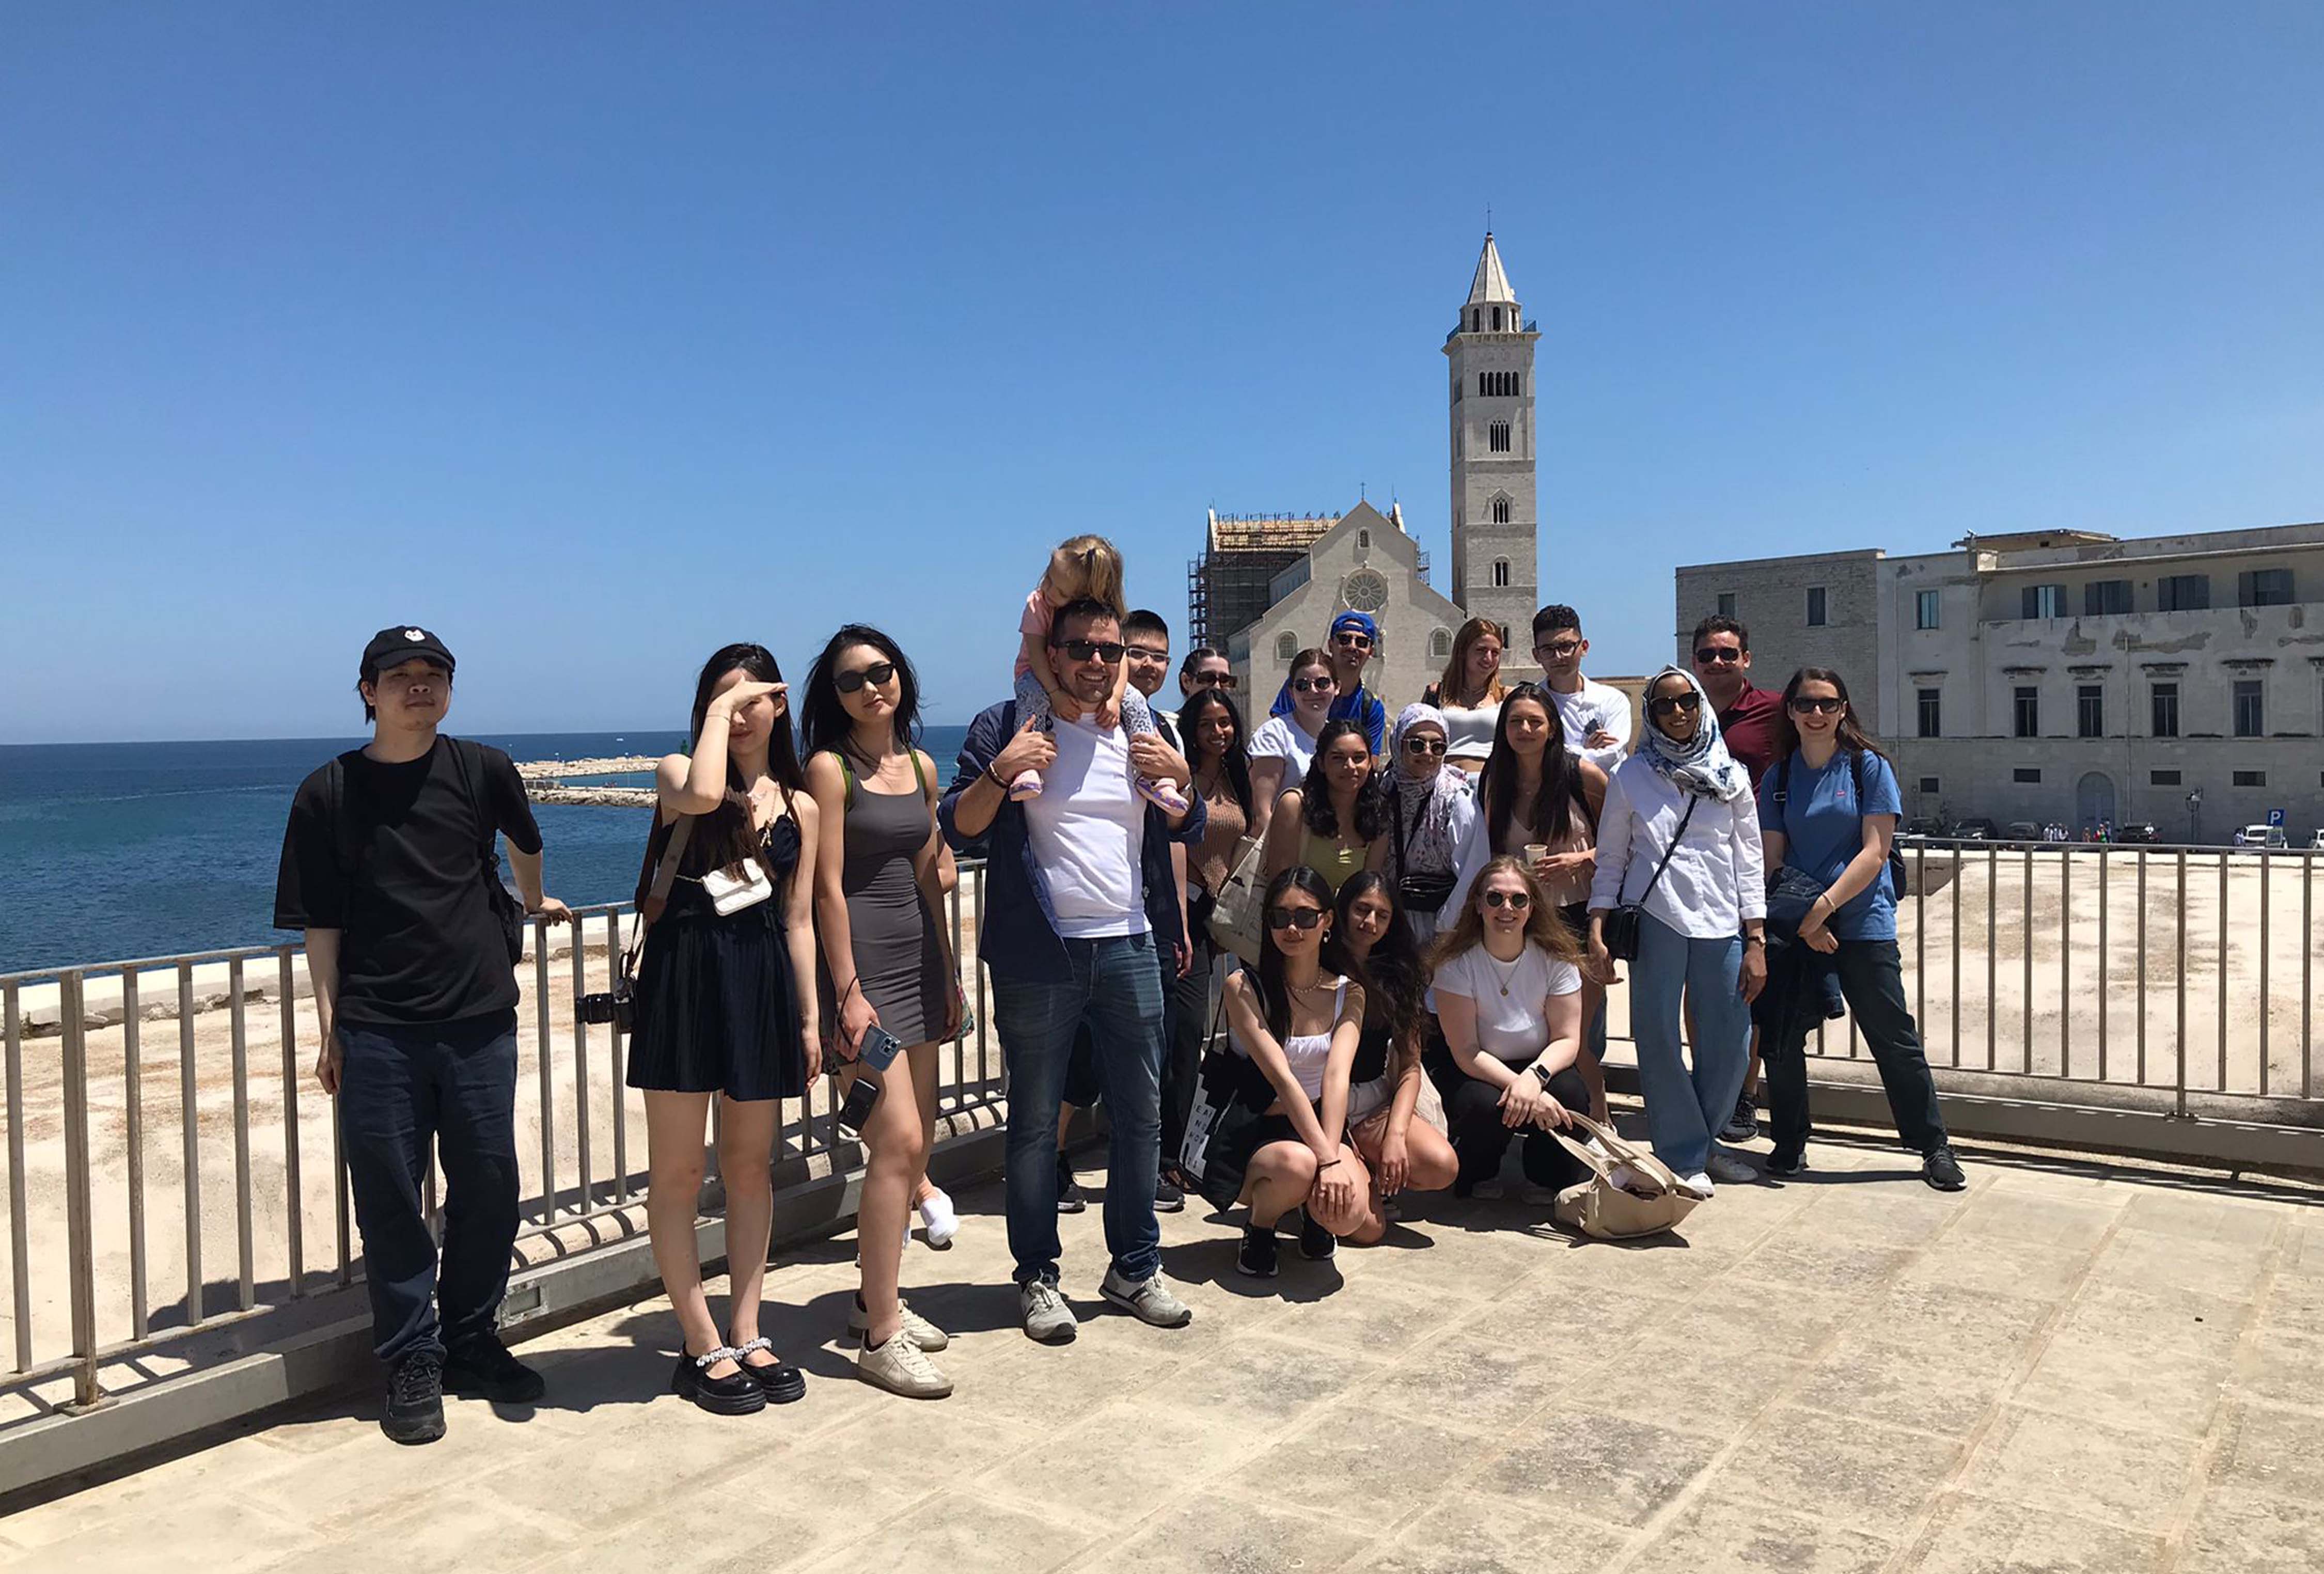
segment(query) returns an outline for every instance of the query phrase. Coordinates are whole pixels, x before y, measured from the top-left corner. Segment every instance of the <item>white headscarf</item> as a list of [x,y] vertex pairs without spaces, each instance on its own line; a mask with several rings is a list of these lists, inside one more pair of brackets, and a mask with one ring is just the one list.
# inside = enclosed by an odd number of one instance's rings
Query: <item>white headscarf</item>
[[1459,850],[1452,826],[1456,801],[1471,791],[1469,777],[1461,770],[1440,762],[1433,777],[1423,781],[1406,774],[1404,743],[1411,730],[1421,725],[1434,726],[1441,736],[1449,736],[1442,710],[1424,704],[1412,704],[1398,713],[1388,743],[1394,759],[1388,776],[1388,790],[1393,796],[1390,836],[1396,835],[1395,825],[1400,822],[1406,844],[1401,866],[1413,871],[1453,871],[1459,865]]
[[[1683,791],[1723,802],[1733,802],[1750,790],[1748,775],[1724,746],[1715,708],[1693,673],[1668,665],[1650,678],[1645,689],[1647,713],[1638,750],[1653,770]],[[1692,688],[1699,700],[1697,729],[1684,744],[1672,740],[1656,725],[1652,713],[1653,694],[1665,677],[1674,675],[1681,677]]]

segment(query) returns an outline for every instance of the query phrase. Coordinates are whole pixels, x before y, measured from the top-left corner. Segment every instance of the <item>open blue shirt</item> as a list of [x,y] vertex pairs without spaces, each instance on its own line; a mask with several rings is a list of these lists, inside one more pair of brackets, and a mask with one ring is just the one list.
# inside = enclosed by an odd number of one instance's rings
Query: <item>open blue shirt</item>
[[[1860,757],[1864,797],[1859,805],[1849,750],[1838,749],[1821,770],[1812,768],[1797,751],[1789,758],[1786,802],[1777,807],[1778,787],[1784,785],[1785,761],[1771,764],[1759,785],[1759,816],[1763,833],[1779,833],[1786,838],[1784,867],[1799,870],[1828,887],[1837,880],[1864,846],[1864,815],[1901,815],[1901,796],[1895,774],[1886,759],[1868,750]],[[1886,864],[1868,887],[1840,907],[1829,925],[1831,934],[1841,940],[1894,940],[1896,936],[1895,899]]]

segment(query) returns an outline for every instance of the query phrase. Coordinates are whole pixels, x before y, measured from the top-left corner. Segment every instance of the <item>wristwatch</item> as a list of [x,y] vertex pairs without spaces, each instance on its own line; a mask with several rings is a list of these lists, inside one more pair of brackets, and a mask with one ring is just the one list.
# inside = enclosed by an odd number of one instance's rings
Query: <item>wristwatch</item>
[[1553,1074],[1542,1066],[1536,1063],[1528,1068],[1545,1090],[1549,1086]]

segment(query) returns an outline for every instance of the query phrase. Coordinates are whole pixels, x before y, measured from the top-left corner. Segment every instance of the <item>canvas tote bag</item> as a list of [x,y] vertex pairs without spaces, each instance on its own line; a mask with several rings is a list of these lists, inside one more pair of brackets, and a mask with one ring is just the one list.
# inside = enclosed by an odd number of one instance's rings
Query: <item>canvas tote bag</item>
[[[1552,1216],[1560,1223],[1597,1239],[1634,1239],[1669,1231],[1684,1220],[1702,1199],[1650,1152],[1632,1146],[1612,1129],[1576,1112],[1570,1112],[1573,1127],[1582,1134],[1580,1139],[1563,1129],[1553,1133],[1560,1144],[1591,1171],[1591,1178],[1562,1190],[1554,1201]],[[1628,1164],[1632,1175],[1632,1190],[1615,1185],[1611,1177],[1616,1167]]]

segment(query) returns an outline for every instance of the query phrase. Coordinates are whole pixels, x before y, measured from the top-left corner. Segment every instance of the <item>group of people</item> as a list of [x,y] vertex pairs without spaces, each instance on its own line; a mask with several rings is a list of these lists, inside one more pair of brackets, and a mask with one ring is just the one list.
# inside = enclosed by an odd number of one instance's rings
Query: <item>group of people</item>
[[[1900,979],[1891,851],[1900,805],[1894,770],[1856,723],[1839,673],[1803,667],[1777,695],[1750,684],[1748,631],[1714,616],[1694,631],[1692,663],[1652,677],[1636,749],[1628,699],[1582,674],[1588,644],[1572,608],[1544,607],[1531,630],[1541,682],[1502,682],[1508,630],[1480,617],[1461,628],[1442,677],[1395,715],[1364,681],[1382,639],[1370,616],[1350,611],[1292,661],[1264,719],[1249,728],[1224,653],[1199,647],[1178,662],[1179,709],[1157,704],[1172,667],[1167,621],[1125,606],[1120,554],[1101,537],[1061,544],[1024,606],[1012,694],[973,718],[948,785],[918,745],[918,680],[887,633],[850,623],[825,642],[797,705],[763,646],[724,646],[699,671],[687,750],[663,759],[636,894],[642,940],[623,961],[629,1082],[647,1105],[651,1244],[682,1337],[670,1385],[708,1412],[738,1414],[800,1397],[805,1380],[758,1332],[778,1101],[836,1075],[865,1151],[851,1334],[864,1380],[913,1398],[949,1395],[945,1335],[899,1289],[916,1208],[930,1247],[948,1246],[959,1220],[929,1176],[940,1043],[961,1030],[964,1005],[942,907],[960,855],[985,861],[980,951],[1008,1073],[1005,1222],[1024,1332],[1045,1344],[1074,1339],[1078,1320],[1060,1285],[1059,1211],[1082,1206],[1060,1143],[1072,1109],[1102,1102],[1108,1120],[1102,1300],[1159,1329],[1193,1321],[1162,1274],[1158,1218],[1193,1192],[1244,1216],[1238,1267],[1271,1277],[1287,1218],[1307,1258],[1380,1239],[1407,1192],[1499,1197],[1508,1148],[1518,1146],[1526,1201],[1543,1205],[1588,1173],[1558,1137],[1578,1112],[1606,1119],[1604,999],[1627,967],[1639,1085],[1654,1152],[1694,1192],[1807,1168],[1806,1034],[1844,1002],[1872,1049],[1900,1131],[1932,1187],[1962,1186]],[[337,1101],[388,1392],[383,1429],[402,1442],[441,1436],[445,1389],[521,1402],[542,1385],[493,1334],[518,1217],[513,1112],[518,907],[556,923],[569,916],[541,887],[539,833],[506,755],[440,734],[454,662],[433,633],[386,629],[364,650],[358,686],[375,734],[301,785],[286,835],[275,922],[304,930],[323,1033],[318,1075]],[[722,1323],[703,1293],[695,1224],[713,1100],[733,1287]],[[1239,879],[1260,888],[1259,940],[1237,959],[1210,920]],[[1757,1136],[1755,1082],[1763,1065],[1775,1146],[1756,1169],[1729,1146]],[[420,1201],[431,1146],[447,1179],[440,1257]],[[1443,1108],[1443,1127],[1422,1116],[1424,1079]],[[503,839],[518,892],[499,881]]]

